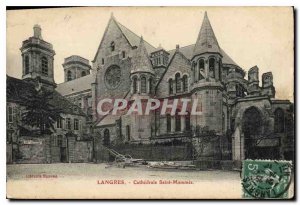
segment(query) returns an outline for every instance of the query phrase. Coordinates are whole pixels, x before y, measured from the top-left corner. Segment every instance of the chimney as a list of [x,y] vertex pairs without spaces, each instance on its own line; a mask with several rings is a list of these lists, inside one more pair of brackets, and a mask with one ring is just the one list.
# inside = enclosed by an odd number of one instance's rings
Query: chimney
[[179,50],[180,47],[179,44],[176,44],[176,50]]
[[35,24],[33,28],[34,32],[34,37],[37,38],[42,39],[41,31],[41,27],[37,24],[36,25]]

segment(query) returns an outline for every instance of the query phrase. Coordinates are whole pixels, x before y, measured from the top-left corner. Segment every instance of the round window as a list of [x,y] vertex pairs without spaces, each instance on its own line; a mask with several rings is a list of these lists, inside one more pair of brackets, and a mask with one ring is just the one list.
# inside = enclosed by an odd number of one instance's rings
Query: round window
[[106,70],[105,76],[105,80],[106,86],[110,89],[114,89],[118,87],[121,81],[121,71],[120,67],[119,67],[115,65],[110,67]]

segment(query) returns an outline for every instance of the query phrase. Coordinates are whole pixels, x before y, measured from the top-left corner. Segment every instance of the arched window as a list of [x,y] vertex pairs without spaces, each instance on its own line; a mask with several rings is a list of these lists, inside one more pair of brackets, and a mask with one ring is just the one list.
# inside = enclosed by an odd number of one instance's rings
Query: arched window
[[175,116],[175,130],[176,132],[181,131],[181,116],[177,113],[179,112],[177,109]]
[[42,74],[47,76],[48,74],[48,61],[46,57],[42,57],[41,61],[42,73]]
[[153,85],[152,87],[153,82],[152,78],[149,78],[149,93],[152,94],[152,89]]
[[110,46],[112,53],[115,49],[115,44],[113,40],[110,45]]
[[142,76],[144,77],[141,77],[141,93],[146,93],[146,77]]
[[275,133],[280,133],[284,132],[284,111],[282,109],[278,108],[277,110],[276,108],[274,115],[275,115],[274,124],[274,129]]
[[181,91],[181,86],[180,75],[178,72],[175,76],[176,91],[176,93],[182,92]]
[[82,77],[86,76],[86,72],[84,71],[82,71],[81,75]]
[[183,91],[186,92],[188,91],[188,80],[187,75],[184,75],[182,79],[183,83]]
[[191,127],[190,122],[190,114],[189,112],[186,116],[185,114],[185,123],[186,131],[190,131]]
[[169,79],[169,94],[173,94],[173,80],[171,79]]
[[211,78],[215,78],[215,59],[214,58],[210,58],[209,61],[209,75]]
[[69,70],[67,73],[67,81],[71,81],[72,79],[72,72]]
[[133,92],[134,94],[137,93],[137,79],[135,76],[133,79]]
[[105,129],[104,132],[104,134],[103,145],[106,146],[110,145],[110,134],[109,129]]
[[26,56],[25,59],[25,75],[29,73],[29,64],[30,66],[29,61],[29,56]]
[[167,132],[171,132],[171,118],[170,114],[167,114],[166,116],[167,128]]
[[193,68],[192,66],[193,72],[193,77],[195,83],[197,81],[196,76],[196,65],[194,61],[193,64]]
[[205,66],[204,59],[200,59],[198,63],[199,73],[199,80],[201,80],[205,78]]

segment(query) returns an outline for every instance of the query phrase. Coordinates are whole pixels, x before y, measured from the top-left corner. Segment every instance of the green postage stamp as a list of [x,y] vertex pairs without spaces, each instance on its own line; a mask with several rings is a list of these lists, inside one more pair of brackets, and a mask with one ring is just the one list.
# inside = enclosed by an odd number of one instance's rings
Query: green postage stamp
[[243,192],[243,198],[254,199],[284,199],[294,197],[289,194],[289,190],[292,180],[292,163],[291,161],[253,160],[244,160],[243,163],[242,184]]

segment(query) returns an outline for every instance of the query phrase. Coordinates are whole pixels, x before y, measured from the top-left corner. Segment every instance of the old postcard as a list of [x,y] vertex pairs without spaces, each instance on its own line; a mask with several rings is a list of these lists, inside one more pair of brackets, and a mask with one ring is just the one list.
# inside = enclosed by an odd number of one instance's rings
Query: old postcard
[[295,184],[294,151],[294,7],[78,7],[72,8],[7,9],[7,97],[6,130],[7,198],[12,199],[293,199]]

